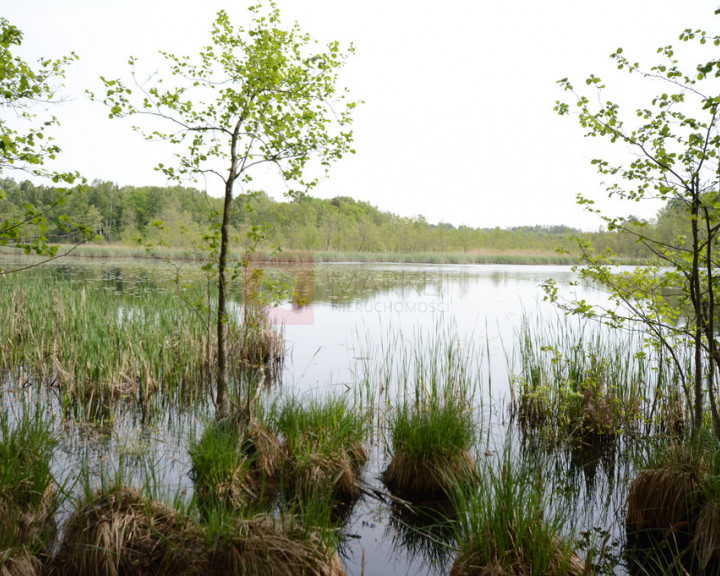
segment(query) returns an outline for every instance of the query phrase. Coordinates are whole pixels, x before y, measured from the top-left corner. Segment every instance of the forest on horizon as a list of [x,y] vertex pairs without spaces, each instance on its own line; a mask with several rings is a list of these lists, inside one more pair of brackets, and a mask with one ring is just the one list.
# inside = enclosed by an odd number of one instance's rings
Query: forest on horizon
[[[577,252],[577,239],[590,240],[597,251],[612,250],[622,259],[643,259],[650,256],[648,250],[628,231],[607,231],[585,232],[568,225],[479,228],[441,223],[429,223],[424,216],[406,217],[383,211],[369,203],[344,196],[327,199],[304,196],[277,202],[263,192],[238,195],[234,201],[232,224],[236,246],[243,246],[249,232],[253,230],[262,237],[258,249],[270,249],[276,245],[285,250],[385,253],[429,252],[500,253],[510,252],[544,254],[560,251]],[[20,217],[29,204],[47,219],[47,239],[53,243],[71,244],[82,240],[79,236],[63,231],[62,220],[66,217],[96,233],[95,244],[136,244],[140,242],[160,243],[175,248],[190,248],[200,243],[211,228],[214,217],[222,208],[222,200],[193,188],[178,186],[120,186],[111,182],[97,181],[75,188],[62,205],[54,206],[57,196],[56,188],[6,178],[0,180],[0,188],[6,195],[0,199],[0,208],[6,218]],[[650,230],[655,237],[674,239],[688,228],[684,209],[667,205],[651,222],[637,222],[647,234]],[[34,230],[30,226],[25,233],[32,235]]]

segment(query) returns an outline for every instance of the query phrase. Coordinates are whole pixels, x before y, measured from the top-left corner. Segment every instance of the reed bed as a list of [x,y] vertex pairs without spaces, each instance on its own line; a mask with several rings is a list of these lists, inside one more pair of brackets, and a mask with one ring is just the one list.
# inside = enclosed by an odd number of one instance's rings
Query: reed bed
[[554,321],[539,317],[533,326],[526,317],[517,335],[511,381],[511,413],[526,433],[539,433],[551,444],[557,441],[577,442],[593,446],[616,441],[620,434],[636,435],[662,431],[679,433],[684,427],[684,407],[671,366],[646,342],[643,334],[632,332],[609,332],[593,322],[576,323],[572,319],[556,317]]
[[[111,292],[96,284],[81,284],[59,278],[41,277],[24,283],[0,281],[0,368],[9,372],[18,383],[29,382],[53,387],[67,410],[75,414],[101,419],[108,414],[108,407],[116,401],[134,402],[144,410],[155,402],[174,401],[188,406],[205,397],[213,375],[215,352],[214,332],[210,328],[208,318],[186,304],[176,291],[157,289],[151,286],[126,293]],[[228,355],[232,378],[239,383],[249,378],[248,369],[254,370],[265,359],[269,357],[274,376],[281,370],[284,351],[282,337],[270,327],[263,327],[261,334],[255,334],[232,317],[229,322]],[[192,298],[192,288],[187,288],[183,298]]]
[[[350,252],[299,250],[284,250],[278,253],[272,253],[262,250],[258,250],[250,256],[252,262],[299,263],[326,262],[365,262],[369,263],[386,262],[428,264],[491,264],[524,265],[574,265],[578,263],[578,258],[572,255],[553,252],[526,252],[515,250],[492,252],[480,252],[476,251],[462,252],[431,251],[419,252]],[[104,259],[130,258],[143,260],[154,259],[201,262],[207,259],[206,253],[186,249],[166,246],[157,246],[148,251],[144,246],[115,244],[85,244],[87,245],[61,247],[60,252],[63,253],[71,249],[70,256],[79,258]],[[230,261],[238,261],[243,257],[242,250],[231,250]]]

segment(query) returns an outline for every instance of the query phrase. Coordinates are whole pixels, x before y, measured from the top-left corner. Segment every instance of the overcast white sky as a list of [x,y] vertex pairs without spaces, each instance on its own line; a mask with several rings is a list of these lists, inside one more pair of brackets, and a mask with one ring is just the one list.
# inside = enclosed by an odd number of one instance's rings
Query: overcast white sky
[[[607,83],[635,91],[638,80],[614,70],[608,55],[621,45],[631,59],[655,64],[657,46],[678,43],[677,36],[684,27],[717,29],[720,22],[713,14],[717,3],[706,0],[606,0],[597,3],[574,0],[523,0],[487,2],[480,0],[362,0],[277,0],[285,23],[297,22],[320,41],[354,42],[357,50],[342,76],[353,97],[367,102],[356,112],[354,128],[357,155],[340,160],[314,194],[322,197],[351,196],[404,216],[423,215],[430,221],[486,227],[543,224],[566,224],[593,230],[601,223],[574,204],[578,191],[601,199],[606,193],[588,160],[597,153],[574,119],[558,117],[553,111],[554,102],[564,96],[555,81],[568,76],[579,85],[590,72],[603,76]],[[0,14],[25,32],[22,56],[31,60],[76,52],[81,59],[70,68],[64,92],[67,100],[53,109],[63,126],[54,133],[64,152],[57,168],[79,170],[85,177],[134,185],[165,184],[153,166],[170,160],[166,148],[146,143],[123,122],[107,120],[107,110],[84,97],[85,89],[100,90],[99,76],[128,76],[127,58],[134,54],[149,73],[157,67],[157,50],[191,55],[208,42],[210,25],[218,9],[226,9],[234,23],[248,23],[247,0],[0,0]],[[631,205],[619,209],[648,216],[657,208]],[[217,183],[208,191],[219,196],[221,188]],[[278,199],[283,193],[280,189],[267,192]]]

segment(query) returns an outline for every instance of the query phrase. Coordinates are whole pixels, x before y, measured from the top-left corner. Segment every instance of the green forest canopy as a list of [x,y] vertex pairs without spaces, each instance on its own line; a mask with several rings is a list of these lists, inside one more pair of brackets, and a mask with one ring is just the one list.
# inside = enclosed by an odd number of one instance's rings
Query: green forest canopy
[[[327,200],[306,196],[286,201],[275,201],[263,192],[239,195],[235,200],[232,224],[238,242],[242,242],[251,226],[267,226],[268,234],[265,249],[277,244],[286,250],[384,253],[408,252],[521,253],[548,254],[560,249],[572,252],[577,237],[591,238],[598,250],[613,249],[620,257],[636,259],[649,256],[631,234],[618,232],[584,232],[568,226],[523,226],[508,228],[475,228],[444,223],[430,224],[423,216],[405,217],[382,211],[369,203],[342,196]],[[91,185],[78,186],[60,209],[50,210],[48,237],[50,242],[71,243],[81,240],[58,227],[61,214],[95,231],[97,235],[95,243],[134,244],[140,239],[152,242],[163,242],[171,247],[188,248],[202,239],[213,213],[221,209],[221,200],[189,187],[119,186],[111,182],[95,181]],[[7,217],[22,213],[26,205],[31,204],[39,209],[51,204],[56,195],[53,187],[0,178],[0,187],[7,195],[0,203],[0,211]],[[653,227],[655,234],[674,238],[683,233],[685,225],[682,211],[667,205],[647,227]]]

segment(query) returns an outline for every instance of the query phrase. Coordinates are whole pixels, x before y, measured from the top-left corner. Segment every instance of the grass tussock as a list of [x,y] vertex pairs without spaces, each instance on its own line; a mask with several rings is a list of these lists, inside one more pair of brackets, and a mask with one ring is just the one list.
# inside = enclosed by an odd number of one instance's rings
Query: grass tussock
[[383,475],[383,480],[391,491],[413,500],[446,498],[450,496],[455,486],[476,480],[475,462],[470,451],[475,437],[472,415],[462,398],[434,396],[414,404],[406,404],[396,410],[390,417],[390,427],[392,458]]
[[287,401],[276,411],[275,426],[282,437],[288,459],[284,469],[285,489],[302,500],[318,498],[324,499],[351,500],[359,495],[358,475],[367,458],[363,443],[367,435],[368,417],[364,412],[358,412],[346,398],[340,396],[303,403],[294,399]]
[[316,532],[309,531],[293,517],[276,517],[262,516],[251,519],[236,519],[228,526],[224,526],[224,535],[218,539],[212,556],[215,573],[232,576],[344,576],[345,572],[341,561],[334,549]]
[[568,517],[556,509],[550,512],[549,499],[552,493],[544,484],[541,466],[528,463],[514,464],[507,454],[496,462],[486,462],[481,468],[480,488],[458,490],[455,499],[458,512],[458,554],[450,572],[450,576],[578,576],[586,574],[585,564],[576,554],[571,543],[563,534]]
[[43,573],[43,562],[26,548],[19,549],[10,549],[0,552],[0,576],[41,576]]
[[3,412],[0,419],[0,572],[10,574],[34,574],[39,561],[37,555],[45,553],[54,539],[56,531],[54,516],[56,508],[56,487],[51,471],[51,461],[56,441],[49,424],[42,413],[36,411],[31,414],[24,407],[14,422],[9,412]]
[[279,481],[278,477],[286,457],[284,448],[271,430],[257,423],[250,423],[231,418],[224,422],[214,422],[207,427],[200,439],[191,443],[189,450],[192,463],[192,473],[195,485],[195,492],[201,511],[219,507],[240,510],[249,505],[271,500],[277,492]]
[[628,561],[634,573],[642,574],[642,566],[656,565],[671,572],[687,571],[692,574],[716,574],[720,563],[720,447],[715,439],[705,438],[685,444],[676,444],[655,450],[646,466],[629,485],[626,521]]
[[641,335],[631,334],[609,336],[594,325],[574,325],[560,318],[555,323],[540,319],[533,329],[526,320],[518,334],[517,351],[511,384],[511,413],[526,434],[539,434],[550,443],[563,442],[595,446],[615,442],[621,434],[638,434],[682,429],[682,399],[675,391],[670,365],[645,347]]
[[66,524],[62,544],[54,563],[54,573],[60,576],[94,576],[100,573],[107,576],[134,575],[205,575],[211,573],[208,553],[202,533],[194,524],[174,510],[156,502],[149,501],[135,490],[120,486],[107,491],[99,491],[76,509]]
[[48,572],[58,576],[93,576],[100,574],[107,576],[200,576],[342,576],[345,572],[331,541],[318,532],[306,529],[297,518],[266,514],[248,518],[217,508],[211,511],[202,523],[193,520],[189,515],[142,496],[137,490],[116,483],[112,488],[97,491],[77,507],[65,526],[64,538]]

